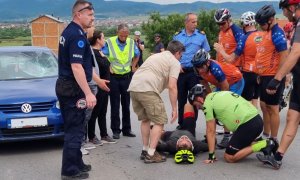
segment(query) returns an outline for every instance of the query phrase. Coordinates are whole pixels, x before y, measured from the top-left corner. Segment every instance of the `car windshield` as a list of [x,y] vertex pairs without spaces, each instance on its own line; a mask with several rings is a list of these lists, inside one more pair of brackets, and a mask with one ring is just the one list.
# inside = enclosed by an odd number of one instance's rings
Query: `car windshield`
[[0,80],[11,80],[26,79],[30,79],[50,77],[57,76],[58,72],[58,63],[56,57],[49,51],[42,51],[39,50],[35,51],[9,51],[0,53]]

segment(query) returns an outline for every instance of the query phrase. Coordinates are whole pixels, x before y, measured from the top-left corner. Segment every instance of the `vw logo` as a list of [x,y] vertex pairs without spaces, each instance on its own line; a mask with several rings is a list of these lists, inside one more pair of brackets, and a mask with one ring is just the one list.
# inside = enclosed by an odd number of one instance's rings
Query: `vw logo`
[[26,103],[27,104],[23,104],[21,107],[22,112],[26,113],[30,113],[32,110],[32,106],[31,105]]

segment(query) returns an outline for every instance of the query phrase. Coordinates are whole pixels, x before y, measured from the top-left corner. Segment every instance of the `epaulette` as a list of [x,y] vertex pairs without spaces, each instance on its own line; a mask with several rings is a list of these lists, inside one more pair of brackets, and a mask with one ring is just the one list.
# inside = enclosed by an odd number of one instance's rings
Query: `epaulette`
[[205,35],[206,33],[204,31],[200,31],[201,34]]
[[178,35],[178,34],[182,31],[178,32],[179,31],[175,32],[174,36]]

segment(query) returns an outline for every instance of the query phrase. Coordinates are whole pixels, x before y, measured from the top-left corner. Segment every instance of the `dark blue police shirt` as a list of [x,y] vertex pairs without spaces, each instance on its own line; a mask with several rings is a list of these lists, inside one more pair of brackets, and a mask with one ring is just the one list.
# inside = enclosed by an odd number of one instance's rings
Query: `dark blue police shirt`
[[85,72],[86,78],[88,82],[92,80],[92,74],[93,70],[92,69],[94,65],[92,58],[92,55],[90,45],[87,39],[86,34],[83,30],[79,25],[72,21],[66,28],[63,32],[60,38],[58,55],[59,71],[59,77],[70,79],[75,79],[71,66],[72,63],[77,63],[82,64],[83,67]]

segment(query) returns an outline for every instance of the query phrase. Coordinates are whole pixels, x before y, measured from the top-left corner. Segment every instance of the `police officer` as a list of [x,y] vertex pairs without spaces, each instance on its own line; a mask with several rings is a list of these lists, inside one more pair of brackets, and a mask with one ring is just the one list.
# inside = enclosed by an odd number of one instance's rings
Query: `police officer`
[[122,130],[123,136],[133,137],[137,136],[131,131],[130,112],[130,95],[127,91],[131,80],[131,73],[136,71],[136,66],[138,62],[140,53],[138,48],[135,44],[133,39],[128,38],[129,32],[129,27],[125,24],[120,24],[117,29],[117,36],[112,37],[108,39],[102,51],[108,58],[111,64],[111,73],[110,86],[111,90],[110,94],[111,114],[111,127],[113,134],[113,139],[119,139],[121,131],[120,126],[120,114],[119,116],[120,103],[121,101],[122,109]]
[[[183,119],[184,105],[186,104],[187,100],[188,91],[195,85],[199,82],[196,76],[193,72],[193,67],[191,61],[194,55],[198,50],[202,48],[206,51],[210,51],[210,49],[206,36],[203,31],[196,30],[197,24],[197,15],[193,13],[187,13],[185,17],[185,28],[172,38],[181,42],[185,47],[185,51],[182,56],[180,60],[181,65],[181,69],[180,74],[178,80],[178,111],[179,113],[178,118],[179,129]],[[197,120],[197,113],[196,118]]]
[[[94,12],[92,4],[90,2],[83,0],[77,0],[73,6],[72,11],[73,20],[66,28],[63,32],[60,38],[58,59],[59,67],[59,77],[56,83],[56,93],[60,104],[62,116],[64,120],[64,132],[65,130],[64,145],[62,159],[62,164],[61,179],[83,179],[88,178],[89,174],[88,173],[91,169],[91,165],[84,164],[80,150],[82,139],[84,135],[84,131],[85,109],[94,107],[96,103],[96,99],[89,87],[87,82],[92,80],[93,72],[93,61],[90,46],[86,38],[85,29],[90,28],[94,20]],[[96,83],[100,86],[107,88],[104,81],[100,79],[95,79]]]

